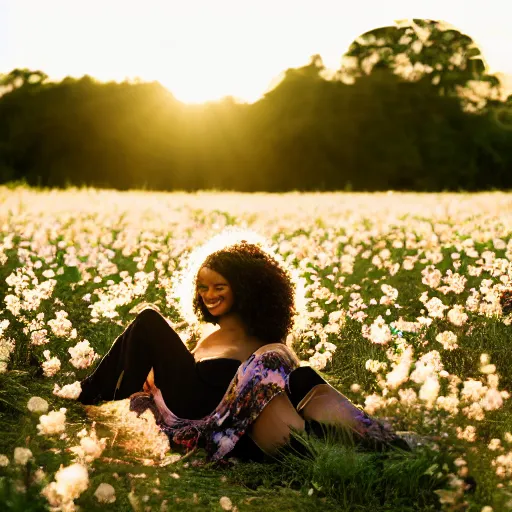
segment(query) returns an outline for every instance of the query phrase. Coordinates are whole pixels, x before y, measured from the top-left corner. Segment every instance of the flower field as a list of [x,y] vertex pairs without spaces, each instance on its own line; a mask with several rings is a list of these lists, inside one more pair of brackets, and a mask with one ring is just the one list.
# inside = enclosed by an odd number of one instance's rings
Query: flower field
[[[0,187],[0,510],[253,510],[291,510],[504,511],[512,508],[512,197],[505,193],[467,194],[330,193],[314,194],[163,193],[139,191],[122,192],[90,189],[48,190]],[[145,304],[155,305],[191,345],[205,327],[195,324],[188,307],[187,292],[195,250],[217,234],[249,239],[260,236],[289,269],[298,287],[295,329],[288,339],[304,363],[317,368],[333,385],[366,410],[406,434],[416,448],[410,453],[366,453],[349,446],[309,439],[311,455],[307,460],[289,453],[281,463],[262,465],[231,460],[221,467],[205,464],[200,452],[183,457],[171,452],[149,413],[137,418],[125,400],[88,408],[76,402],[80,381]]]

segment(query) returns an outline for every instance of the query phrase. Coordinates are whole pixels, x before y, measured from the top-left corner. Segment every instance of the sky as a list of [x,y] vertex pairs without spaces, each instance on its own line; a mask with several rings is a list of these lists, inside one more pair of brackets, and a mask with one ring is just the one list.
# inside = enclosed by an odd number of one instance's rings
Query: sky
[[40,69],[56,81],[68,76],[78,77],[88,74],[101,80],[120,80],[139,77],[144,80],[158,80],[181,101],[195,103],[230,95],[243,101],[256,101],[278,78],[285,69],[306,64],[312,54],[320,54],[327,68],[338,69],[343,54],[356,37],[376,27],[390,25],[397,19],[418,18],[439,19],[447,22],[474,39],[482,50],[490,72],[502,72],[512,75],[512,30],[510,26],[512,2],[506,0],[292,0],[0,0],[0,73],[6,73],[17,67]]

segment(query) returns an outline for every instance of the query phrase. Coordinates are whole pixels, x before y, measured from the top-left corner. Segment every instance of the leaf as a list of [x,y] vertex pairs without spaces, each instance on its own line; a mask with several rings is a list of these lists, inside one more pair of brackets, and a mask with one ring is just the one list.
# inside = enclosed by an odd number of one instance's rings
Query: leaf
[[439,467],[440,466],[436,463],[429,467],[424,473],[424,475],[434,476],[433,475],[434,473]]

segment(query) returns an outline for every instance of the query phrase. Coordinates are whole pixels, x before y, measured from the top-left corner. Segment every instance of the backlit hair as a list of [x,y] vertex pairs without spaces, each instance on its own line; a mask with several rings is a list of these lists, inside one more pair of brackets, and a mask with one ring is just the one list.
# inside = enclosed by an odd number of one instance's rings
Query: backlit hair
[[[295,313],[294,298],[295,290],[288,272],[280,265],[276,259],[255,244],[242,241],[209,254],[200,267],[206,267],[222,275],[228,282],[232,290],[234,298],[233,310],[237,312],[246,326],[249,334],[258,338],[266,343],[279,342],[284,343],[292,327]],[[197,273],[193,303],[194,311],[199,318],[209,323],[217,323],[217,318],[211,314],[204,304],[197,290]]]

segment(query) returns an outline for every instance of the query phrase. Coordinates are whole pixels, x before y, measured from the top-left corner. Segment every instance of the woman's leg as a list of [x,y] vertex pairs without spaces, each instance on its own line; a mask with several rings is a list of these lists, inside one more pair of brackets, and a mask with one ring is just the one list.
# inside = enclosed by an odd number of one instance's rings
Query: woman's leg
[[408,445],[391,430],[356,406],[340,392],[330,385],[310,367],[302,367],[293,371],[290,376],[288,390],[291,401],[298,412],[315,433],[321,434],[326,432],[321,425],[327,425],[337,427],[343,436],[356,443],[362,443],[372,449],[381,449],[391,445],[404,449],[408,449]]
[[147,309],[142,311],[118,338],[114,342],[111,348],[92,374],[82,382],[82,393],[78,399],[83,403],[96,403],[101,400],[117,400],[126,398],[136,392],[141,391],[148,375],[153,367],[154,383],[161,391],[167,405],[177,416],[193,418],[207,414],[210,410],[205,410],[205,406],[214,407],[204,403],[205,385],[196,372],[194,358],[177,334],[162,316],[155,310]]
[[281,394],[274,398],[262,411],[251,427],[249,435],[259,448],[264,452],[270,455],[274,454],[283,446],[289,442],[291,431],[304,431],[305,427],[305,421],[297,412],[285,394]]
[[309,421],[313,420],[325,424],[343,427],[350,431],[356,432],[362,435],[364,426],[357,421],[361,414],[361,410],[355,406],[346,397],[331,386],[326,383],[324,384],[317,384],[299,404],[297,410],[305,419]]
[[[271,400],[260,413],[252,425],[249,431],[249,436],[262,451],[270,455],[274,454],[290,441],[290,435],[292,431],[304,431],[305,425],[304,419],[299,415],[286,394],[282,393]],[[284,345],[280,344],[271,344],[263,347],[255,352],[255,357],[267,353],[272,353],[276,348],[296,364],[298,363],[295,354]]]
[[319,424],[341,427],[350,435],[351,432],[358,432],[358,417],[362,411],[356,407],[343,395],[333,388],[317,373],[311,367],[299,367],[292,371],[288,378],[287,395],[281,395],[273,399],[265,408],[254,423],[250,432],[250,436],[261,449],[268,454],[272,454],[289,441],[291,430],[304,431],[314,425],[323,433],[323,427]]

